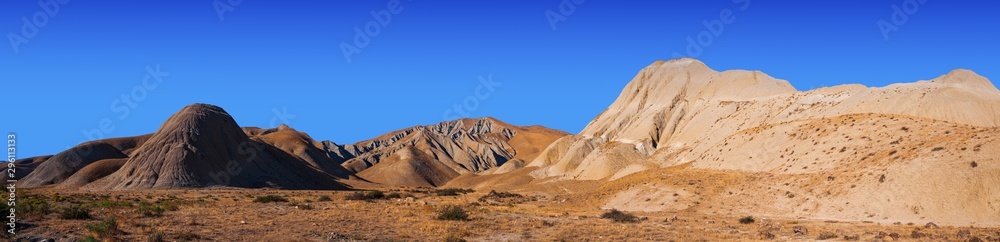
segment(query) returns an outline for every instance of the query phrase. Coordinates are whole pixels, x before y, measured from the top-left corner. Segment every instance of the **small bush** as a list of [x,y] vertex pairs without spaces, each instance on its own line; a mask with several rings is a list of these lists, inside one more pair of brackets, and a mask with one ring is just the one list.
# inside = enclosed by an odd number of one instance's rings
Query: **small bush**
[[166,210],[167,211],[175,211],[179,210],[179,208],[176,201],[162,201],[157,203],[157,206],[159,206]]
[[365,192],[365,197],[372,199],[381,199],[386,197],[384,193],[382,191],[374,190],[366,193]]
[[290,206],[294,207],[298,209],[305,210],[313,210],[314,208],[313,206],[307,203],[303,203],[293,202],[287,205]]
[[386,200],[387,199],[392,199],[401,198],[405,197],[402,193],[396,192],[392,192],[385,195]]
[[493,191],[491,190],[488,194],[483,196],[478,199],[478,201],[483,202],[485,202],[491,200],[517,199],[524,198],[524,196],[519,194],[507,192],[499,192]]
[[474,192],[474,191],[470,189],[451,188],[447,188],[445,189],[441,189],[435,190],[435,194],[438,196],[456,196],[462,194]]
[[110,218],[97,223],[86,226],[87,230],[94,234],[100,238],[112,238],[120,233],[119,226],[118,222],[116,218]]
[[60,214],[60,218],[65,219],[71,219],[78,220],[91,219],[90,210],[81,206],[77,205],[72,205],[74,206],[64,207]]
[[154,205],[144,201],[140,203],[139,207],[136,212],[145,217],[158,217],[162,216],[166,209],[159,205]]
[[633,215],[620,211],[616,209],[613,209],[601,215],[601,218],[610,219],[616,222],[625,223],[633,223],[638,222],[638,218]]
[[444,242],[466,242],[468,241],[463,238],[464,237],[466,236],[466,233],[456,233],[452,232],[454,233],[450,233],[444,238],[443,239]]
[[755,222],[755,218],[751,216],[747,216],[739,219],[739,223],[744,224],[750,224]]
[[817,238],[817,240],[825,240],[839,238],[841,237],[831,232],[822,232]]
[[101,242],[92,236],[87,236],[77,241],[84,242]]
[[282,202],[287,202],[289,201],[285,198],[277,195],[268,195],[264,196],[259,196],[254,199],[253,202],[258,203]]
[[328,201],[332,201],[331,197],[324,195],[322,196],[320,196],[317,200],[317,201],[322,202]]
[[437,220],[459,220],[457,221],[467,220],[469,216],[466,210],[460,206],[456,205],[449,205],[440,211]]
[[95,207],[104,208],[125,207],[131,207],[132,203],[124,201],[121,201],[117,202],[108,200],[104,200],[104,201],[93,202],[92,201],[91,206]]
[[51,212],[51,207],[48,202],[41,198],[30,196],[28,196],[23,199],[18,201],[15,207],[17,211],[24,211],[25,214],[33,216],[43,216]]
[[347,200],[371,200],[382,199],[386,197],[384,193],[380,191],[376,190],[372,190],[374,191],[362,192],[356,192],[351,194],[344,198]]
[[146,241],[149,242],[163,242],[165,241],[164,237],[164,233],[160,232],[154,232],[147,237]]

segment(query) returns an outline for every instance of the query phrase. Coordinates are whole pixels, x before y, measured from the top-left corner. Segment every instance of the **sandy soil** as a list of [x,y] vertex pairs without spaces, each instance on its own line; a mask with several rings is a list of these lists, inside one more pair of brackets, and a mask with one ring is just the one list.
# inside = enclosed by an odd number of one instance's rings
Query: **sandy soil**
[[[740,219],[751,214],[734,216],[706,213],[696,207],[664,212],[632,212],[640,221],[632,223],[620,223],[599,217],[606,211],[592,205],[591,195],[552,195],[525,193],[523,198],[492,203],[478,200],[489,192],[480,191],[454,196],[440,196],[428,189],[397,190],[403,198],[380,199],[365,201],[344,199],[354,192],[342,191],[220,190],[187,190],[112,192],[97,194],[80,193],[47,189],[21,190],[21,200],[46,200],[53,211],[45,214],[21,214],[21,230],[11,241],[31,241],[42,238],[70,241],[92,236],[105,241],[145,241],[162,236],[163,241],[446,241],[592,241],[684,241],[751,240],[771,239],[780,240],[897,240],[1000,241],[1000,227],[958,227],[921,224],[882,224],[874,222],[846,222],[763,217],[755,217],[754,223],[741,223]],[[60,208],[81,203],[90,208],[91,219],[77,220],[60,218]],[[448,205],[459,205],[468,211],[469,219],[461,221],[438,220],[439,210]],[[87,227],[110,218],[118,218],[117,233],[100,236]],[[168,208],[158,217],[144,216],[139,209],[141,201]],[[256,196],[275,195],[285,198],[289,202],[254,203]],[[320,201],[322,196],[328,196],[331,201]]]

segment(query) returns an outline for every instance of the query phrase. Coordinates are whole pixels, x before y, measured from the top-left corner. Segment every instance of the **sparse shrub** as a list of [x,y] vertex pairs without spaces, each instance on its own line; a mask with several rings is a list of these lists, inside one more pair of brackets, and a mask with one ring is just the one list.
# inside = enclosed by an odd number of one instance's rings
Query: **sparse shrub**
[[380,199],[385,198],[385,194],[381,191],[377,190],[373,190],[366,193],[365,194],[366,197],[372,199]]
[[87,236],[77,241],[84,242],[101,242],[92,236]]
[[435,190],[435,194],[438,196],[456,196],[462,194],[474,192],[474,191],[470,189],[451,188],[447,188],[445,189],[439,189]]
[[362,192],[355,192],[351,194],[350,194],[345,197],[345,200],[365,200],[365,194]]
[[99,201],[93,202],[92,201],[91,206],[95,207],[104,208],[124,207],[128,207],[132,206],[132,204],[128,202],[124,201],[117,202],[115,201],[105,200],[103,201]]
[[27,196],[23,199],[16,202],[15,209],[18,211],[24,211],[25,215],[38,216],[43,216],[51,212],[51,206],[48,202],[41,198],[32,196]]
[[376,190],[372,190],[374,191],[362,192],[356,192],[351,194],[344,198],[347,200],[373,200],[382,199],[386,197],[384,193],[380,191]]
[[974,161],[970,163],[970,165],[972,168],[976,168],[978,165],[978,163]]
[[525,202],[531,200],[522,195],[514,193],[506,192],[501,192],[491,191],[488,194],[483,196],[478,199],[479,202],[492,205],[503,204],[511,205]]
[[112,238],[120,233],[119,226],[118,222],[116,218],[109,218],[94,224],[86,225],[87,230],[94,234],[100,238]]
[[317,201],[322,202],[328,201],[332,201],[331,197],[330,197],[326,195],[322,195],[324,196],[320,196],[317,200]]
[[177,202],[173,201],[162,201],[157,203],[157,205],[161,207],[167,211],[175,211],[179,210],[179,208],[177,204]]
[[840,236],[830,232],[822,232],[817,238],[817,240],[823,240],[839,238]]
[[758,239],[763,240],[771,240],[775,238],[775,235],[769,231],[765,230],[762,230],[758,232]]
[[469,216],[467,211],[463,207],[456,205],[448,205],[443,209],[439,211],[437,219],[440,220],[467,220]]
[[154,232],[147,237],[146,241],[149,242],[164,242],[164,233],[160,232]]
[[463,238],[459,237],[455,237],[454,235],[449,235],[449,236],[443,239],[443,241],[448,242],[466,242],[468,241]]
[[392,192],[385,195],[386,200],[387,199],[403,198],[404,196],[403,194],[396,192]]
[[145,217],[158,217],[162,216],[166,209],[162,207],[159,205],[154,205],[144,201],[139,203],[139,207],[136,212]]
[[943,147],[936,147],[931,150],[933,151],[940,151],[946,149]]
[[311,210],[315,208],[311,205],[307,203],[302,203],[302,204],[295,202],[291,203],[290,202],[289,206],[292,206],[302,210]]
[[468,241],[463,238],[464,237],[468,235],[468,233],[462,232],[451,232],[453,233],[449,233],[443,240],[445,242],[464,242]]
[[609,219],[615,222],[624,223],[634,223],[639,221],[636,216],[621,211],[616,209],[611,210],[601,215],[601,218]]
[[60,214],[60,218],[65,219],[71,219],[78,220],[91,219],[90,210],[81,206],[77,205],[73,205],[71,206],[63,208]]
[[750,224],[755,222],[755,218],[751,216],[747,216],[739,219],[739,223],[744,224]]
[[259,196],[254,199],[253,202],[258,203],[280,202],[287,202],[289,201],[285,198],[277,195],[267,195],[263,196]]

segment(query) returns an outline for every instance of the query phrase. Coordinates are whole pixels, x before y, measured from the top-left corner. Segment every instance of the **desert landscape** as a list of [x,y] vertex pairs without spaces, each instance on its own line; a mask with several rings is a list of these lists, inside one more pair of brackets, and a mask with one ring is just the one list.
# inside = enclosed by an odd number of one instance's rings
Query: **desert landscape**
[[3,208],[16,212],[18,233],[4,238],[11,241],[628,241],[810,240],[919,241],[1000,241],[1000,91],[990,81],[970,70],[958,69],[926,80],[875,87],[852,84],[800,91],[787,82],[758,71],[738,70],[715,71],[697,59],[682,58],[654,62],[637,73],[611,104],[576,135],[538,125],[520,126],[489,117],[467,118],[410,127],[349,145],[316,139],[285,124],[275,127],[242,127],[220,106],[193,103],[176,112],[152,134],[89,141],[53,155],[19,159],[13,163],[17,202]]

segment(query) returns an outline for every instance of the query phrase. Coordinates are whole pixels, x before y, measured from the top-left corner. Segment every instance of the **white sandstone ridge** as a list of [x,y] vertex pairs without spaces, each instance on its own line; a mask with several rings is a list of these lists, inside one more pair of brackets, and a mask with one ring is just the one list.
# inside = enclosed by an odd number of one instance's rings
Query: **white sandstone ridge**
[[755,128],[803,120],[812,120],[854,114],[875,114],[896,115],[944,121],[964,125],[994,127],[1000,125],[1000,92],[989,80],[968,70],[959,69],[931,80],[869,88],[855,84],[830,87],[807,91],[798,91],[786,81],[774,78],[758,71],[734,70],[717,72],[696,59],[684,58],[667,61],[658,61],[641,70],[625,88],[615,102],[593,120],[577,135],[564,137],[556,141],[527,165],[543,168],[532,173],[537,177],[555,177],[590,180],[614,178],[652,168],[691,163],[697,167],[698,160],[726,138],[739,132]]

